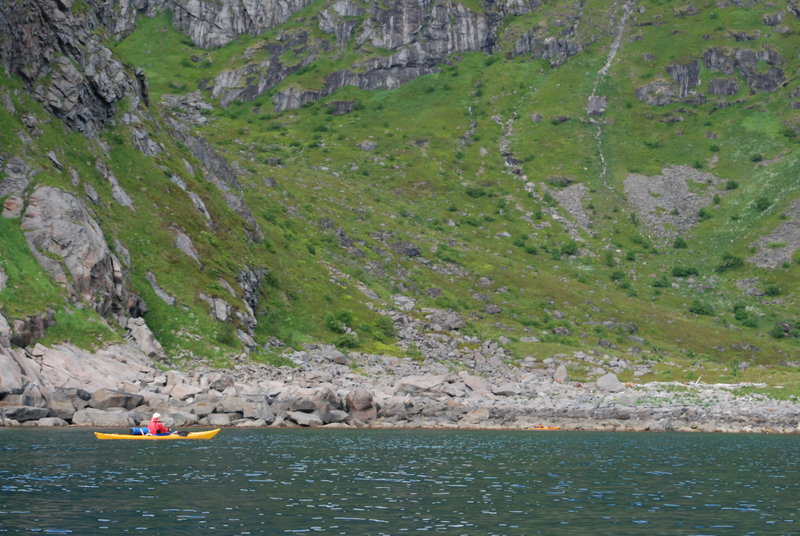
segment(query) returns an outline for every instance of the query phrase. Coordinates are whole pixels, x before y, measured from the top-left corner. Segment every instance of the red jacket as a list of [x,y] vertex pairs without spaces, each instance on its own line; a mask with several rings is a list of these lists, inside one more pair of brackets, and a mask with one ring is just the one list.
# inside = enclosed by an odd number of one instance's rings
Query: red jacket
[[148,430],[149,434],[153,435],[163,433],[169,433],[168,429],[158,418],[154,417],[149,421]]

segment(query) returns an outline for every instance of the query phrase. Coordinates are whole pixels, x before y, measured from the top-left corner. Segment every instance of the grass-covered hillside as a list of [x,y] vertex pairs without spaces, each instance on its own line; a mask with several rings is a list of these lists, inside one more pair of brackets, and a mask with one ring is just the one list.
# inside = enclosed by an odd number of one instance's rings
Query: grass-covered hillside
[[[783,2],[723,7],[719,2],[640,1],[624,22],[608,3],[591,0],[576,14],[571,2],[549,1],[531,13],[502,19],[493,50],[453,53],[430,73],[393,89],[363,90],[349,85],[297,108],[276,111],[274,97],[284,91],[319,91],[330,74],[386,52],[350,41],[342,43],[320,30],[316,20],[327,2],[313,2],[283,26],[210,50],[200,49],[172,28],[170,13],[139,19],[134,33],[110,47],[116,57],[145,71],[154,121],[146,128],[164,150],[150,157],[135,148],[125,124],[108,127],[101,136],[108,149],[101,156],[133,201],[135,210],[113,204],[109,183],[96,168],[97,142],[67,130],[7,76],[1,80],[15,107],[0,109],[3,156],[21,155],[40,171],[31,181],[53,184],[84,196],[85,185],[76,186],[68,169],[74,169],[102,198],[93,208],[111,244],[115,237],[129,251],[131,287],[147,302],[146,321],[173,359],[195,354],[222,365],[241,350],[238,319],[213,320],[199,294],[224,298],[233,308],[244,309],[243,297],[229,292],[243,266],[264,269],[253,333],[260,349],[274,337],[295,348],[310,342],[327,342],[366,352],[400,354],[391,325],[378,311],[392,308],[394,295],[407,295],[417,301],[416,315],[427,307],[457,310],[468,322],[463,331],[484,339],[503,339],[516,361],[532,355],[539,359],[582,351],[657,363],[651,379],[764,382],[797,390],[800,385],[798,286],[800,267],[800,102],[797,49],[800,20]],[[9,319],[50,308],[71,319],[82,310],[68,304],[27,253],[18,220],[0,220],[3,252],[0,262],[10,281],[0,297]],[[181,117],[231,163],[263,240],[253,240],[244,221],[204,177],[196,157],[162,123],[169,116]],[[223,106],[213,88],[221,74],[271,60],[270,51],[301,31],[308,45],[286,48],[279,57],[284,66],[303,65],[274,86]],[[559,62],[514,50],[526,32],[559,38],[569,26],[580,49]],[[100,336],[90,313],[59,336],[110,340],[120,335],[111,323]],[[174,248],[175,227],[191,237],[199,262]],[[212,220],[201,218],[173,176],[202,198]],[[171,306],[157,296],[146,276],[149,271],[178,303]],[[38,118],[34,144],[21,140],[26,114]],[[276,361],[275,345],[254,351],[252,358]],[[177,105],[174,96],[190,95],[204,107]],[[63,167],[55,167],[47,152],[54,151]],[[465,2],[467,9],[482,10],[481,2]],[[588,113],[590,100],[601,108]]]

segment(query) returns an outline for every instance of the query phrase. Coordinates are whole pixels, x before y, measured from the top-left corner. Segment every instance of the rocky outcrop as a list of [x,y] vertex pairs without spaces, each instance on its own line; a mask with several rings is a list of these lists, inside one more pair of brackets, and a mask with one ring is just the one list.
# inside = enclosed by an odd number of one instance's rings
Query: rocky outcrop
[[[707,50],[703,57],[706,68],[727,74],[737,73],[744,77],[751,91],[774,91],[784,83],[785,76],[782,70],[778,67],[783,61],[779,53],[771,48],[766,47],[759,51],[747,49],[739,49],[727,50],[719,48],[712,48]],[[763,71],[757,67],[760,61],[770,66],[767,71]]]
[[173,13],[173,24],[176,29],[188,35],[196,46],[204,48],[215,48],[229,43],[241,35],[248,34],[256,35],[285,22],[295,13],[310,4],[312,0],[266,0],[258,2],[250,2],[243,0],[227,0],[223,2],[196,0],[176,0],[170,3]]
[[[333,35],[336,41],[332,44],[325,40],[314,40],[304,32],[285,32],[277,43],[268,44],[263,48],[269,59],[219,74],[214,82],[213,94],[225,105],[235,100],[250,101],[273,88],[286,77],[309,64],[319,52],[333,46],[342,47],[351,42],[358,47],[366,46],[388,51],[388,54],[353,63],[351,67],[327,75],[323,88],[308,88],[288,87],[277,92],[273,98],[276,110],[292,109],[324,97],[347,85],[369,90],[396,88],[422,75],[434,72],[452,53],[478,51],[493,52],[496,41],[496,27],[504,13],[520,14],[530,11],[539,2],[531,1],[498,2],[493,8],[500,11],[473,11],[459,3],[427,2],[420,0],[402,0],[366,6],[343,0],[322,9],[318,17],[320,30]],[[285,65],[281,58],[287,50],[305,50],[302,59],[291,65]],[[555,44],[547,54],[562,54],[561,48],[570,53],[578,52],[570,44]],[[364,17],[357,25],[355,16]]]
[[[71,3],[54,0],[25,0],[4,5],[0,22],[0,34],[5,36],[0,45],[0,59],[7,73],[20,76],[29,92],[52,113],[63,120],[70,128],[94,135],[115,116],[117,103],[126,96],[132,99],[131,108],[136,109],[143,97],[139,80],[112,56],[111,51],[102,44],[102,35],[105,29],[98,15],[110,22],[112,18],[108,12],[90,0],[88,9],[71,9]],[[127,9],[128,18],[122,11],[114,13],[114,23],[122,35],[132,27],[132,9]]]
[[100,227],[90,215],[81,201],[71,194],[51,187],[39,187],[30,195],[21,226],[32,250],[42,266],[58,283],[66,288],[74,300],[89,303],[100,315],[126,314],[139,300],[129,293],[119,261],[110,250]]
[[694,88],[700,85],[700,66],[698,61],[694,61],[684,64],[673,64],[667,67],[667,71],[678,85],[678,98],[686,98],[691,94]]

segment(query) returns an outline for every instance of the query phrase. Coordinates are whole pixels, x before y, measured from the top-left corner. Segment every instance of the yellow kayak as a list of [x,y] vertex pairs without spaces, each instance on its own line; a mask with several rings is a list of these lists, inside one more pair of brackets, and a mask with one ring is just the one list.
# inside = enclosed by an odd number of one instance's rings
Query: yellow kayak
[[148,440],[173,440],[196,439],[211,439],[220,432],[220,428],[217,429],[194,432],[188,432],[174,433],[163,435],[139,435],[110,433],[94,432],[96,438],[105,440],[110,439]]

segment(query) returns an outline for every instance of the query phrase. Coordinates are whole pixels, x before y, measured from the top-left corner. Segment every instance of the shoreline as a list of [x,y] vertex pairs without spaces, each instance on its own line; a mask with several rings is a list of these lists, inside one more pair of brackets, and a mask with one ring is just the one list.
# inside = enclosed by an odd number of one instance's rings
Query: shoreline
[[453,363],[363,354],[346,355],[328,346],[307,347],[296,367],[277,367],[247,362],[224,370],[201,367],[188,371],[160,370],[136,348],[115,347],[94,355],[66,345],[53,348],[38,346],[31,351],[11,350],[11,361],[0,362],[3,378],[20,378],[16,385],[7,385],[0,395],[0,427],[62,426],[122,429],[146,423],[154,412],[160,412],[169,428],[204,427],[280,428],[284,427],[453,430],[534,430],[539,426],[556,426],[565,431],[682,432],[800,434],[800,400],[775,400],[752,390],[764,386],[749,384],[705,384],[698,382],[622,383],[613,372],[606,372],[590,382],[569,381],[564,363],[540,363],[522,368],[493,364],[491,371],[453,370]]

